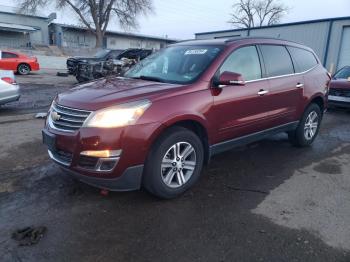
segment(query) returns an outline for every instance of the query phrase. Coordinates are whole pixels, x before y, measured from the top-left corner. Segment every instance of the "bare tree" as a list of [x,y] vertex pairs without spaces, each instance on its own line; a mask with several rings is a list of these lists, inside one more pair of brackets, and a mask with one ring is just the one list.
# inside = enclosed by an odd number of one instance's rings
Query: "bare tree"
[[278,0],[241,0],[233,5],[233,13],[231,14],[231,18],[229,22],[235,27],[240,28],[250,28],[258,26],[271,25],[279,23],[281,19],[287,12],[289,8],[286,6],[278,2]]
[[39,8],[42,8],[54,2],[57,9],[61,9],[69,8],[75,12],[83,25],[96,36],[96,47],[102,47],[104,35],[110,22],[113,17],[117,18],[120,25],[124,28],[133,28],[137,27],[137,17],[142,14],[146,15],[153,10],[152,0],[17,0],[19,4],[19,7],[22,12],[33,13]]

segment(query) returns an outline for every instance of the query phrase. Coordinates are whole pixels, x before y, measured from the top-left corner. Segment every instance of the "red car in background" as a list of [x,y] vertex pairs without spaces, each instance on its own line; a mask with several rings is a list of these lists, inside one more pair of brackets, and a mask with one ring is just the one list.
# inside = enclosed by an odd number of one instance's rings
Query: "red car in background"
[[36,71],[40,69],[40,67],[36,57],[30,57],[26,55],[18,53],[6,51],[1,51],[0,49],[0,69],[5,70],[11,70],[19,74],[23,75],[27,75],[32,71]]

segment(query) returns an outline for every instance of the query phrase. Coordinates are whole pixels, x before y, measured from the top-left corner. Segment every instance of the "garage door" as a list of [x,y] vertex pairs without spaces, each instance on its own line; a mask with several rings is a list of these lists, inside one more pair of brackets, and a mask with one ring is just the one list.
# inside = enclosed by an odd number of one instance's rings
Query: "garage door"
[[345,27],[343,30],[342,44],[341,46],[339,60],[338,65],[338,69],[339,69],[345,66],[349,66],[350,64],[350,27]]

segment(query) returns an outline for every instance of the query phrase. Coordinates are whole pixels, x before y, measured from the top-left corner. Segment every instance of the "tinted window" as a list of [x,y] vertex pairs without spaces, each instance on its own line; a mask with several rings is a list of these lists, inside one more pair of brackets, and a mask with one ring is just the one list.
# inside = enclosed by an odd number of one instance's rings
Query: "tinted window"
[[121,52],[121,51],[114,50],[116,51],[112,51],[108,54],[108,58],[117,59],[119,55]]
[[6,52],[2,52],[2,58],[16,58],[19,57],[15,54]]
[[106,56],[110,51],[108,50],[101,50],[97,52],[94,56],[96,58],[102,58]]
[[226,60],[220,69],[220,74],[226,71],[233,72],[241,74],[246,81],[253,80],[261,78],[261,68],[258,54],[257,50],[255,46],[247,46],[249,47],[244,47],[237,50],[232,53]]
[[345,67],[343,68],[337,72],[334,76],[334,79],[348,79],[350,76],[350,67]]
[[296,71],[297,73],[304,72],[312,68],[318,64],[318,63],[314,55],[310,52],[306,50],[299,48],[292,47],[288,47],[288,49],[290,52],[292,56],[296,66]]
[[284,75],[293,74],[294,72],[293,64],[290,56],[287,50],[284,46],[270,45],[261,45],[261,50],[263,54],[266,69],[268,77],[271,77]]

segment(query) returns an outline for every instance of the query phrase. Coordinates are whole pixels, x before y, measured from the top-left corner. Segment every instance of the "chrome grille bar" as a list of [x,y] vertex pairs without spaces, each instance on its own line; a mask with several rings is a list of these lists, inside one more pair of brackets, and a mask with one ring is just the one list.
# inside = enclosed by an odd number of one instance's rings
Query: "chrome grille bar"
[[49,123],[52,128],[62,131],[67,132],[73,132],[81,128],[84,122],[92,112],[89,111],[78,109],[62,106],[55,103],[52,107],[51,110],[49,118]]

